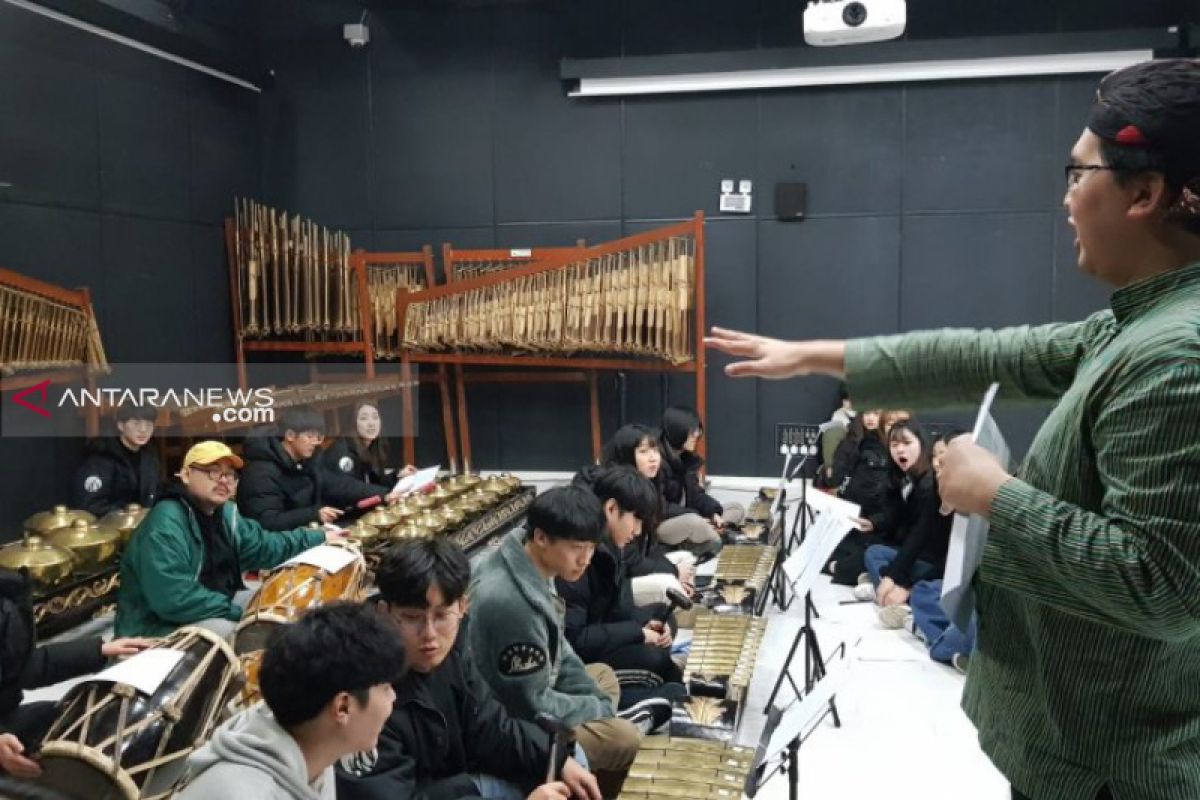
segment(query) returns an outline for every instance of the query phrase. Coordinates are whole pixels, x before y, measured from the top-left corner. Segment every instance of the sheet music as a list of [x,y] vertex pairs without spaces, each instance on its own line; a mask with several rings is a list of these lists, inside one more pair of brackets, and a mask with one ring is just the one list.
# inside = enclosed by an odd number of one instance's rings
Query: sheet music
[[359,554],[350,549],[325,545],[318,546],[305,551],[288,560],[285,564],[304,564],[317,567],[330,574],[335,574],[360,558]]
[[433,467],[423,469],[409,476],[400,479],[393,489],[393,493],[403,494],[421,490],[434,483],[440,470],[440,464]]
[[[964,632],[968,627],[976,605],[970,583],[981,561],[989,527],[988,520],[978,515],[955,514],[943,579],[942,606],[955,626]],[[977,416],[972,435],[972,440],[994,454],[1007,471],[1010,459],[1010,451],[998,426],[992,417],[990,411],[999,387],[999,383],[993,383],[986,392]]]
[[154,695],[171,672],[178,664],[185,654],[177,650],[166,648],[155,648],[145,650],[102,671],[89,680],[94,681],[109,681],[126,684],[149,696]]
[[782,569],[795,594],[800,597],[810,591],[823,566],[827,563],[837,545],[853,527],[852,519],[860,514],[860,506],[830,495],[814,492],[809,495],[811,505],[819,512],[813,524],[809,526],[804,540],[783,564]]

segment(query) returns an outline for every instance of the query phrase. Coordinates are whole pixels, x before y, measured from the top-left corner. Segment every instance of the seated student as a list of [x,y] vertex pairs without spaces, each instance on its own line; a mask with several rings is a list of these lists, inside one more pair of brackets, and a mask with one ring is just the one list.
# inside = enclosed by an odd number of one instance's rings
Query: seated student
[[[691,529],[700,523],[708,525],[719,534],[726,524],[739,525],[744,518],[745,510],[740,504],[732,503],[725,507],[705,491],[701,483],[700,472],[705,460],[696,454],[696,444],[704,432],[700,417],[691,407],[671,406],[664,412],[659,443],[661,456],[660,482],[665,502],[665,518],[656,529],[659,540],[668,546],[682,546],[693,549],[689,544],[694,540]],[[712,547],[704,542],[703,552],[712,552]]]
[[[468,608],[466,593],[470,578],[470,566],[465,555],[444,537],[404,540],[385,551],[376,573],[380,610],[397,622],[409,672],[394,684],[396,700],[375,752],[340,761],[337,767],[337,795],[340,800],[454,800],[477,797],[518,800],[545,780],[551,748],[549,736],[537,724],[511,716],[479,675],[468,647],[456,645]],[[579,762],[563,753],[559,773],[564,787],[551,785],[535,788],[535,797],[573,796],[582,800],[601,800],[595,779]]]
[[966,674],[970,654],[974,648],[977,631],[977,618],[973,616],[967,630],[963,631],[951,622],[941,605],[943,581],[939,579],[918,582],[914,585],[907,605],[894,605],[879,609],[880,622],[886,628],[905,628],[926,645],[931,659],[952,666],[961,673]]
[[284,530],[303,526],[313,522],[332,523],[343,514],[343,508],[373,496],[387,496],[389,501],[395,499],[390,493],[391,487],[361,481],[325,467],[319,458],[313,458],[316,449],[324,439],[324,420],[321,414],[307,408],[290,408],[283,413],[276,435],[265,434],[248,437],[245,441],[244,451],[247,464],[237,496],[238,508],[246,516],[273,530]]
[[839,406],[832,414],[828,422],[830,426],[819,436],[821,468],[816,476],[816,485],[820,488],[831,487],[832,467],[838,447],[844,439],[851,423],[857,417],[848,393],[848,388],[844,381],[839,383]]
[[[661,606],[635,607],[622,552],[637,537],[645,519],[655,514],[660,498],[652,483],[630,467],[618,466],[600,471],[591,488],[605,511],[606,531],[582,577],[574,581],[556,577],[556,587],[566,606],[566,637],[577,655],[586,662],[606,663],[622,677],[625,671],[651,684],[678,684],[682,678],[681,670],[671,658],[672,631],[653,617]],[[644,694],[626,690],[619,702],[625,708],[645,698]]]
[[138,526],[121,558],[115,629],[116,635],[162,636],[183,625],[201,625],[225,637],[232,633],[248,599],[241,577],[244,571],[272,568],[309,548],[345,537],[341,532],[303,529],[285,533],[270,532],[258,523],[240,516],[232,499],[243,462],[223,443],[205,440],[187,451],[179,475],[180,487],[173,487]]
[[[659,494],[658,506],[653,517],[644,519],[640,537],[622,552],[632,584],[633,600],[639,607],[666,602],[666,589],[671,588],[691,596],[694,592],[696,555],[686,550],[669,550],[658,541],[656,529],[665,513],[665,503],[658,480],[661,467],[661,456],[657,435],[649,428],[636,424],[621,426],[605,445],[602,454],[602,464],[606,467],[622,465],[632,467],[653,483]],[[575,483],[589,486],[596,471],[602,468],[588,467],[575,476]]]
[[371,607],[346,602],[312,609],[274,636],[264,652],[259,678],[264,703],[258,703],[217,728],[210,741],[188,758],[188,780],[175,800],[206,800],[243,797],[258,800],[333,800],[337,796],[333,764],[344,757],[373,750],[392,710],[395,695],[392,684],[404,674],[405,652],[392,622]]
[[[508,533],[499,547],[480,562],[471,589],[471,620],[466,637],[480,673],[513,716],[531,720],[540,712],[550,713],[572,727],[605,796],[615,796],[638,750],[642,732],[629,720],[614,717],[621,691],[611,668],[603,664],[584,665],[564,636],[565,608],[553,585],[557,577],[569,582],[581,579],[607,526],[604,510],[594,494],[583,487],[554,487],[537,496],[529,508],[525,527]],[[668,721],[671,704],[659,700],[658,717],[652,720],[653,711],[646,709],[647,731]]]
[[154,446],[147,446],[154,432],[157,409],[151,407],[119,406],[116,412],[117,436],[100,438],[89,442],[84,458],[76,470],[71,484],[70,499],[72,507],[87,511],[99,517],[131,503],[137,503],[148,508],[153,505],[160,489],[159,462]]
[[861,573],[866,569],[862,558],[870,545],[887,543],[891,532],[887,529],[899,497],[891,476],[891,460],[881,429],[881,412],[877,410],[863,411],[852,423],[835,456],[830,479],[837,495],[860,506],[859,528],[848,533],[834,550],[828,568],[835,584],[855,586]]
[[873,595],[880,606],[906,605],[913,585],[920,581],[940,578],[944,569],[950,534],[951,516],[942,514],[936,479],[930,459],[930,450],[925,432],[915,420],[894,423],[888,437],[896,482],[901,484],[902,501],[895,518],[895,546],[873,545],[867,549],[864,560],[870,584],[862,583],[854,592],[859,599],[868,599]]
[[415,467],[409,465],[399,472],[390,464],[388,443],[382,435],[382,421],[377,403],[371,399],[357,402],[354,408],[355,432],[350,435],[338,438],[321,454],[321,460],[329,470],[339,472],[365,483],[387,486],[393,486],[399,478],[415,473]]
[[36,763],[23,755],[24,751],[35,746],[57,717],[58,709],[55,702],[23,702],[23,690],[39,688],[100,671],[108,658],[135,654],[153,643],[144,639],[122,638],[105,643],[99,636],[37,645],[32,605],[31,583],[24,574],[0,568],[0,731],[6,732],[0,738],[0,771],[22,778],[34,777],[41,772]]

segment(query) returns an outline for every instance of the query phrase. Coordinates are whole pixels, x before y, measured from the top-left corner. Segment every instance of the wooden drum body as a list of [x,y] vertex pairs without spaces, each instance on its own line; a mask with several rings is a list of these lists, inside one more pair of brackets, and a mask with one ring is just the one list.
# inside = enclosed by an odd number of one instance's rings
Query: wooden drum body
[[159,647],[182,652],[182,658],[171,668],[154,693],[148,695],[128,684],[99,680],[86,681],[74,687],[59,703],[59,716],[42,741],[39,757],[43,772],[39,782],[74,800],[147,800],[170,797],[182,779],[187,757],[211,736],[221,712],[240,684],[240,667],[233,651],[218,635],[197,627],[184,627],[168,636]]
[[359,554],[354,560],[333,574],[313,564],[295,562],[286,564],[266,576],[261,587],[251,600],[234,634],[234,649],[240,655],[264,649],[277,626],[292,623],[307,610],[340,601],[357,601],[363,598],[367,566]]

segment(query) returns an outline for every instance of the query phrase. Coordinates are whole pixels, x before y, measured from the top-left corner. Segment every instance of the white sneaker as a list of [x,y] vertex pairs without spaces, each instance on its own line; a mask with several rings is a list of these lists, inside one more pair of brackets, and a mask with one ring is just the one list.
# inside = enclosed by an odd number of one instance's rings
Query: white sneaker
[[966,675],[968,670],[969,660],[968,654],[964,653],[954,653],[952,656],[951,663],[954,669],[961,674]]
[[876,591],[875,587],[869,582],[865,583],[861,583],[852,590],[855,598],[860,601],[870,601],[875,599]]
[[870,584],[870,577],[869,573],[865,572],[861,572],[857,578],[857,585]]
[[882,626],[887,629],[900,629],[905,626],[906,620],[911,618],[911,608],[904,603],[880,608],[877,615]]

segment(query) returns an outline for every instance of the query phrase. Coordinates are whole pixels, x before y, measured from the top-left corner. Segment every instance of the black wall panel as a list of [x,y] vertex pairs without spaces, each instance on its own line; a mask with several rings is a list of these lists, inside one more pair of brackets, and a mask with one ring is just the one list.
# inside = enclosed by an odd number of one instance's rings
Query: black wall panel
[[759,103],[757,217],[773,220],[773,187],[776,182],[802,182],[808,184],[808,215],[860,213],[899,213],[901,206],[901,192],[904,162],[904,90],[895,86],[818,88],[802,92],[763,93]]
[[916,215],[906,218],[902,248],[900,331],[944,327],[1000,327],[1025,323],[1042,323],[1051,320],[1051,288],[1050,255],[1053,251],[1053,215],[1048,212],[1008,214]]
[[175,220],[187,220],[190,216],[190,182],[189,81],[185,69],[113,43],[99,41],[96,45],[96,62],[101,170],[101,194],[105,209],[109,212]]
[[98,205],[100,193],[99,150],[96,91],[93,76],[95,68],[94,37],[6,4],[0,6],[0,75],[6,76],[0,82],[0,133],[0,181],[11,184],[11,188],[0,192],[0,199],[25,202],[94,208]]
[[683,217],[698,209],[717,215],[721,179],[755,179],[755,143],[757,124],[756,98],[750,94],[728,93],[629,99],[625,104],[624,157],[620,165],[624,186],[624,215],[630,219],[646,218],[653,219]]
[[999,81],[963,81],[909,86],[906,90],[905,124],[904,205],[906,210],[1009,210],[1052,207],[1060,199],[1062,154],[1055,150],[1055,82],[1049,78]]

